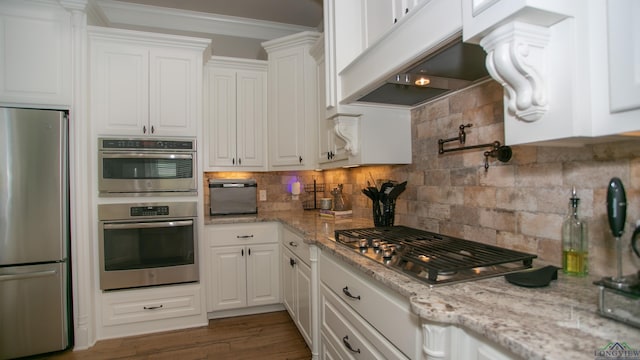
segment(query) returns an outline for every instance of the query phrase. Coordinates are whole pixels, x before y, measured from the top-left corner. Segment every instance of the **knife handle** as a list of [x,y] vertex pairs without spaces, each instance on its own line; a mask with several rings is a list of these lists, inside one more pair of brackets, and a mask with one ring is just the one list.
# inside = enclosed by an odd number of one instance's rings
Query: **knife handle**
[[614,237],[619,237],[623,234],[625,225],[627,204],[625,191],[622,183],[619,178],[616,177],[611,179],[608,187],[607,196],[607,214],[610,228]]

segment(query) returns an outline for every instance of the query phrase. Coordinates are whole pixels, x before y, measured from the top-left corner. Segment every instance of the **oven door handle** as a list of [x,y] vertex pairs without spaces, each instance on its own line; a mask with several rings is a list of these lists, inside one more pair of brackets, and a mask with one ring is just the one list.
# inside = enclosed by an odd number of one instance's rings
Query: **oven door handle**
[[180,160],[189,159],[193,159],[193,155],[191,154],[160,153],[148,153],[126,152],[102,152],[101,155],[102,158],[109,158],[107,159],[115,158],[119,159],[124,157],[131,158],[137,158],[160,159],[176,159]]
[[193,220],[181,220],[177,221],[155,222],[129,223],[104,223],[104,230],[123,229],[135,229],[146,228],[144,229],[153,228],[164,228],[182,226],[193,226]]

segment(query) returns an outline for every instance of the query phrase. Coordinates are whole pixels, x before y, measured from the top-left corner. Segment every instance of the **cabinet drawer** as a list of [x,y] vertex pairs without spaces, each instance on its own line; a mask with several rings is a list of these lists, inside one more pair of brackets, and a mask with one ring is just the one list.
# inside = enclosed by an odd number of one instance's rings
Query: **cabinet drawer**
[[102,320],[105,326],[125,324],[195,315],[201,314],[200,297],[200,286],[178,286],[176,287],[169,287],[145,289],[127,290],[103,294]]
[[419,321],[416,315],[411,313],[409,301],[398,294],[375,283],[375,281],[359,274],[357,269],[348,266],[323,252],[320,257],[320,278],[322,283],[331,290],[350,307],[358,313],[402,351],[412,357],[419,353],[420,335]]
[[283,227],[282,234],[282,241],[283,245],[287,248],[305,263],[305,264],[310,265],[310,245],[304,242],[302,236],[299,235],[286,227]]
[[343,302],[330,290],[326,286],[322,286],[321,294],[321,307],[322,311],[321,320],[321,329],[324,339],[330,342],[336,353],[342,353],[340,358],[361,359],[408,359],[398,349],[373,328],[363,319]]
[[241,224],[206,225],[205,231],[207,244],[210,246],[227,245],[250,245],[262,243],[278,243],[278,223],[243,223]]

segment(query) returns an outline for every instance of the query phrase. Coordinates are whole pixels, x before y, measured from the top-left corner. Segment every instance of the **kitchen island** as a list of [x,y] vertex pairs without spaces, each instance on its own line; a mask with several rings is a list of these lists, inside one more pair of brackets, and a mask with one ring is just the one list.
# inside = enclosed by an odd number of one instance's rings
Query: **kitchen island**
[[[525,288],[509,284],[503,276],[455,284],[433,287],[427,285],[357,254],[333,240],[335,230],[366,227],[372,227],[372,220],[355,218],[349,221],[342,220],[338,223],[320,217],[316,211],[288,211],[284,212],[263,212],[256,216],[225,218],[207,218],[206,225],[251,222],[279,222],[301,233],[305,242],[314,245],[368,277],[408,299],[412,310],[424,323],[458,327],[501,346],[513,354],[526,359],[594,359],[598,350],[606,348],[612,343],[628,344],[633,349],[640,347],[640,329],[602,317],[596,313],[598,301],[598,288],[592,283],[597,277],[576,278],[565,276],[560,270],[557,280],[542,288]],[[534,260],[534,267],[546,266]]]

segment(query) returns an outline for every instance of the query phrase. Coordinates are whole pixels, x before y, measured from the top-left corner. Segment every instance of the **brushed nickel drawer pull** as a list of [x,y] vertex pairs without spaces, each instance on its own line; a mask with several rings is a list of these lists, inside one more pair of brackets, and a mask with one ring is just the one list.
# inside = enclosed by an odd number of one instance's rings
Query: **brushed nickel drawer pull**
[[361,352],[359,348],[354,350],[353,348],[348,341],[348,337],[349,336],[345,335],[342,340],[345,347],[352,352],[356,353],[360,353]]
[[342,290],[345,295],[350,298],[358,300],[361,300],[361,298],[358,294],[358,296],[353,296],[349,291],[348,287],[346,285]]
[[163,308],[163,305],[158,305],[160,306],[144,306],[143,308],[146,310],[154,310]]

